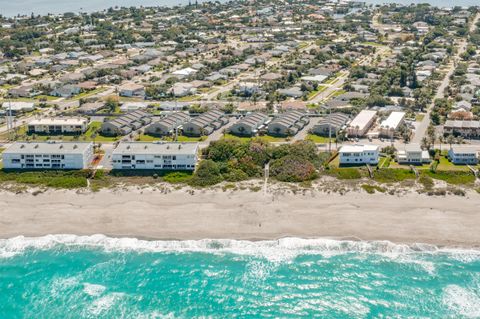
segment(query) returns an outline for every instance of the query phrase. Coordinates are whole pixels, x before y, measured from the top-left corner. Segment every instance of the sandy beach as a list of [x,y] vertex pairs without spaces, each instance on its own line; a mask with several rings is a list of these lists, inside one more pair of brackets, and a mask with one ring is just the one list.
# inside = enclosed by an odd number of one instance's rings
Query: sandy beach
[[255,240],[288,237],[300,237],[304,238],[321,237],[369,240],[387,240],[398,243],[427,243],[441,246],[480,247],[480,196],[473,193],[466,197],[451,196],[433,197],[413,193],[399,196],[350,192],[344,195],[310,191],[300,194],[265,195],[261,192],[241,191],[228,192],[216,191],[197,191],[192,195],[180,189],[166,194],[159,191],[133,189],[80,194],[73,191],[60,191],[50,190],[35,196],[28,193],[16,194],[5,192],[0,193],[0,237],[8,238],[20,235],[29,236],[41,236],[49,234],[73,234],[80,235],[103,234],[114,237],[131,237],[155,239],[179,239],[226,238]]

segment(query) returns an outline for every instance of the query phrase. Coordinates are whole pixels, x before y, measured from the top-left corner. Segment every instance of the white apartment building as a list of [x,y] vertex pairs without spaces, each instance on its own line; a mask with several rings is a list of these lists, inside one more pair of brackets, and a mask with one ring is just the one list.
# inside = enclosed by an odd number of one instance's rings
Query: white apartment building
[[393,111],[388,117],[388,118],[381,122],[380,127],[380,135],[383,136],[392,138],[399,129],[404,122],[405,116],[405,112],[397,112]]
[[157,170],[194,170],[198,159],[197,155],[199,146],[199,143],[177,143],[171,142],[167,143],[157,142],[150,143],[134,142],[124,142],[119,144],[112,154],[113,169],[124,170],[136,169]]
[[5,169],[87,169],[92,162],[94,154],[93,147],[93,143],[89,142],[44,142],[38,143],[20,142],[16,142],[3,152],[3,165]]
[[345,145],[340,148],[339,153],[339,157],[340,165],[371,164],[376,165],[379,161],[379,146],[375,145]]
[[72,134],[76,133],[80,134],[86,132],[88,128],[88,120],[84,118],[77,117],[75,118],[49,118],[35,119],[31,121],[28,125],[28,133],[59,134]]
[[361,137],[365,135],[373,124],[374,124],[377,112],[372,110],[362,110],[350,123],[348,126],[347,133],[349,137]]

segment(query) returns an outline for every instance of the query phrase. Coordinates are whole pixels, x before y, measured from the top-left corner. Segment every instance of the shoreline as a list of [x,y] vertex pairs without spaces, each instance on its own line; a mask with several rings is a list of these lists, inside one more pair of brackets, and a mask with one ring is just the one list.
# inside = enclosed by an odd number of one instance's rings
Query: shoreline
[[324,239],[358,241],[388,241],[398,244],[428,244],[440,247],[452,247],[480,249],[480,212],[480,194],[468,193],[467,198],[449,195],[441,197],[412,193],[402,195],[372,194],[356,191],[340,194],[309,190],[301,194],[281,193],[275,192],[267,194],[245,190],[228,191],[212,190],[198,190],[193,194],[182,189],[166,192],[148,188],[129,188],[122,190],[103,190],[99,192],[80,193],[72,191],[49,190],[39,194],[23,193],[19,194],[0,192],[0,238],[27,237],[40,237],[51,234],[74,234],[79,236],[99,234],[116,238],[125,237],[146,240],[181,240],[226,239],[255,241],[272,240],[289,237],[308,239]]

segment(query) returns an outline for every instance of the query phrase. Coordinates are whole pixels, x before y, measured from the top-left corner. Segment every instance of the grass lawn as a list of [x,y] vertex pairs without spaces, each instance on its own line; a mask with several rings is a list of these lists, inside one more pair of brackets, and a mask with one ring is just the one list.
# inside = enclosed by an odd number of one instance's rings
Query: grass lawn
[[381,47],[385,47],[385,45],[379,43],[373,42],[362,42],[361,44],[370,46]]
[[368,174],[365,169],[352,167],[345,167],[343,168],[330,168],[324,171],[326,175],[328,175],[336,178],[341,180],[345,180],[360,179],[368,176]]
[[218,90],[217,88],[205,87],[207,88],[200,88],[196,91],[199,93],[204,94],[209,94],[214,92]]
[[0,99],[0,103],[3,103],[11,101],[12,102],[30,102],[37,103],[38,101],[38,100],[32,97],[33,98],[16,98]]
[[238,136],[231,134],[227,133],[221,138],[228,139],[232,139],[244,141],[248,141],[252,139],[252,137],[244,136]]
[[59,99],[59,97],[52,96],[48,95],[39,95],[34,97],[33,96],[33,100],[37,101],[42,100],[49,101],[53,101]]
[[[329,142],[329,138],[324,136],[321,136],[313,134],[308,134],[305,139],[313,141],[314,143],[323,144],[328,144]],[[331,142],[333,144],[335,143],[335,139],[332,135]]]
[[190,102],[199,100],[202,97],[198,95],[188,95],[190,96],[186,96],[178,98],[178,101],[181,102]]
[[142,134],[135,138],[135,141],[144,142],[150,142],[162,140],[162,139],[163,138],[150,135]]
[[75,96],[68,100],[76,101],[74,100],[79,100],[83,98],[87,98],[89,97],[105,91],[108,89],[104,87],[100,87],[93,90],[83,92]]
[[309,101],[319,94],[327,89],[328,86],[323,85],[319,85],[316,90],[309,92],[308,96],[307,97]]
[[[395,161],[392,160],[390,163],[389,167],[393,169],[410,169],[410,165],[406,164],[400,164]],[[414,165],[415,169],[418,170],[422,170],[429,169],[431,164],[423,164],[421,165]]]
[[383,168],[387,168],[389,167],[391,162],[391,158],[389,157],[381,157],[379,160],[379,162],[378,167]]
[[346,93],[346,90],[342,89],[335,91],[334,93],[329,96],[330,97],[336,97],[345,93]]
[[[129,97],[119,96],[118,98],[120,102],[143,102],[145,101],[141,98],[135,97]],[[101,99],[106,100],[107,100],[109,96],[105,96]]]
[[437,170],[435,173],[429,170],[425,170],[421,172],[423,176],[428,176],[434,179],[441,180],[453,185],[472,185],[475,181],[475,177],[472,172],[468,171],[441,171]]
[[253,139],[260,139],[266,142],[284,142],[288,139],[281,137],[276,137],[268,135],[259,136],[251,137],[242,137],[227,133],[221,138],[230,139],[235,139],[239,140],[246,141]]
[[456,165],[450,162],[445,156],[441,156],[437,167],[437,171],[466,171],[470,172],[469,168],[465,165]]
[[412,180],[416,179],[416,176],[414,172],[410,170],[400,169],[382,168],[384,169],[373,170],[373,172],[374,180],[381,183],[389,183],[400,182],[406,180]]
[[424,119],[425,115],[426,114],[416,114],[415,119],[417,122],[420,122]]
[[87,179],[88,171],[29,171],[25,172],[13,171],[2,171],[0,173],[0,182],[14,182],[24,184],[43,186],[58,188],[70,189],[88,186]]
[[85,133],[81,135],[80,140],[91,141],[92,139],[91,137],[94,132],[97,131],[97,135],[95,139],[95,142],[113,142],[118,140],[122,137],[116,137],[104,136],[99,133],[102,123],[103,122],[96,121],[92,121],[89,125],[88,129]]
[[307,42],[302,41],[298,46],[298,49],[302,49],[308,46],[310,44]]
[[[142,134],[136,138],[136,141],[146,142],[161,141],[173,141],[173,137],[167,136],[162,137],[145,134]],[[206,137],[191,137],[180,135],[178,136],[177,137],[177,141],[180,142],[197,142],[202,141],[206,139]]]
[[335,74],[335,76],[323,82],[325,84],[332,84],[338,80],[338,74]]
[[339,163],[340,157],[338,154],[329,164],[329,167],[338,168],[340,167],[340,161]]

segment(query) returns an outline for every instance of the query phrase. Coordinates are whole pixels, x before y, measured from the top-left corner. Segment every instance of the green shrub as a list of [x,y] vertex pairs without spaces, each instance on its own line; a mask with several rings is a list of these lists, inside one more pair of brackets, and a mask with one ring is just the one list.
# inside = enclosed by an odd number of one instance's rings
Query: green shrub
[[302,141],[297,141],[293,143],[289,144],[283,144],[272,149],[272,159],[279,159],[286,156],[292,156],[296,158],[300,158],[306,160],[310,162],[316,167],[320,167],[324,162],[328,160],[330,156],[329,153],[321,153],[321,156],[314,142],[307,140]]
[[422,174],[419,178],[418,180],[420,184],[422,184],[425,189],[429,190],[433,188],[434,184],[433,179],[430,177],[424,174]]
[[313,179],[317,177],[315,167],[311,162],[304,158],[299,157],[292,155],[288,155],[273,161],[270,166],[270,172],[272,176],[281,181],[290,182],[299,182]]
[[366,184],[362,184],[361,186],[366,192],[370,194],[374,194],[377,191],[383,193],[387,192],[386,191],[386,189],[382,187],[375,185]]
[[182,183],[186,183],[192,178],[192,174],[189,172],[169,172],[171,173],[166,173],[162,178],[164,181],[170,183],[175,184]]
[[221,182],[223,178],[220,172],[220,168],[218,164],[211,160],[204,160],[200,162],[200,163],[196,171],[193,176],[190,180],[189,183],[194,186],[207,186],[214,185]]
[[227,181],[232,182],[236,182],[246,180],[250,177],[245,173],[245,172],[240,169],[232,169],[227,173],[223,174],[224,179]]

